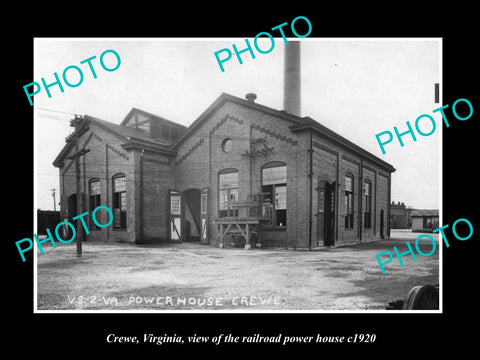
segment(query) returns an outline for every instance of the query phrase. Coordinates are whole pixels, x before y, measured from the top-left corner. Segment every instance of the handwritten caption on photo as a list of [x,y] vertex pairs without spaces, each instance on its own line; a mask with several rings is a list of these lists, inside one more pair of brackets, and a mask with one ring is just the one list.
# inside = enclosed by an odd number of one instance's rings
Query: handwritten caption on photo
[[69,303],[80,307],[94,305],[131,306],[146,305],[154,307],[168,307],[172,308],[193,307],[199,307],[216,308],[224,306],[247,307],[263,306],[268,305],[277,306],[281,305],[281,297],[272,295],[263,295],[235,296],[230,299],[225,299],[222,297],[213,297],[159,296],[131,296],[120,298],[113,296],[99,296],[95,295],[85,296],[84,295],[74,296],[68,295],[67,299]]

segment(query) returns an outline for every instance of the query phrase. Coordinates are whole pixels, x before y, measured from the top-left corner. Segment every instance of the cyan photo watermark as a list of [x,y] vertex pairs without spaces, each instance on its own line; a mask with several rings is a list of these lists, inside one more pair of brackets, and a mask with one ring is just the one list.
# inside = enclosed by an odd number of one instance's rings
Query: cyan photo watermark
[[[414,125],[418,134],[424,137],[432,135],[436,130],[437,125],[434,118],[430,115],[426,114],[422,114],[416,118]],[[473,114],[473,106],[469,100],[464,98],[460,98],[453,103],[452,108],[452,112],[456,119],[463,121],[470,119]],[[385,145],[390,143],[393,141],[394,137],[391,131],[386,130],[375,135],[377,141],[383,154],[386,154]],[[392,127],[401,147],[405,145],[402,137],[409,134],[414,142],[417,141],[414,131],[409,121],[406,121],[407,131],[399,132],[397,126]],[[468,115],[464,116],[459,115],[456,108],[459,102],[467,103],[469,110]],[[448,104],[432,111],[433,113],[440,112],[447,128],[451,126],[444,111],[444,110],[450,106]],[[426,118],[431,122],[431,127],[430,131],[426,132],[419,126],[420,120]],[[387,135],[387,138],[381,139],[383,135]]]
[[[69,87],[74,88],[80,86],[84,80],[84,74],[81,68],[75,65],[70,65],[63,70],[62,77],[64,83]],[[103,51],[100,56],[99,61],[102,69],[108,72],[112,72],[118,69],[121,64],[121,58],[117,51],[110,49]],[[56,80],[48,84],[43,76],[41,82],[45,91],[49,99],[53,96],[49,90],[56,85],[62,94],[65,91],[57,72],[53,72],[53,76]],[[23,86],[24,91],[31,106],[33,105],[32,98],[40,93],[42,89],[42,85],[35,81]],[[97,57],[95,55],[81,61],[80,64],[87,64],[93,78],[93,79],[97,79],[97,73],[92,63]],[[110,67],[106,65],[106,63],[104,59],[105,55],[111,53],[116,57],[116,64]],[[67,74],[72,74],[72,70],[77,73],[76,80],[72,80],[72,76],[75,78],[75,74],[67,76]],[[29,93],[28,87],[34,86],[33,92]]]
[[[253,41],[254,47],[259,54],[269,54],[275,47],[275,41],[272,35],[268,32],[259,32],[255,37]],[[292,20],[290,27],[293,34],[298,38],[306,38],[312,33],[312,25],[309,19],[304,16],[298,16]],[[227,48],[223,48],[213,53],[222,72],[226,72],[223,64],[232,58],[232,51]],[[256,58],[255,53],[248,39],[245,39],[246,48],[239,50],[236,44],[231,44],[239,64],[242,65],[243,61],[240,55],[248,52],[253,60]],[[306,23],[308,27],[308,31],[304,34],[299,34],[296,29],[295,24],[300,19]],[[259,47],[258,40],[261,36],[265,36],[269,38],[270,42],[270,46],[267,50]],[[281,24],[271,28],[271,30],[279,30],[285,44],[288,45],[288,41],[282,28],[289,24],[285,22]],[[219,54],[226,53],[226,57],[220,58]]]
[[[436,241],[431,235],[427,234],[422,234],[416,238],[415,243],[415,248],[418,254],[424,257],[430,256],[435,252],[436,248]],[[460,218],[453,223],[452,228],[452,232],[456,239],[463,241],[470,239],[473,234],[473,225],[469,220],[464,218]],[[383,266],[393,261],[394,257],[392,251],[384,251],[375,255],[380,268],[383,274],[386,274],[385,267]],[[394,245],[393,249],[401,267],[405,267],[401,257],[411,254],[413,261],[417,260],[413,249],[409,241],[406,241],[406,244],[409,250],[399,254],[398,248]],[[428,253],[424,253],[419,246],[419,240],[423,238],[427,238],[431,241],[432,245],[432,249]],[[469,229],[469,235],[462,237],[457,234],[456,227],[459,222],[463,222],[467,224]],[[450,247],[450,243],[448,242],[447,237],[444,230],[450,226],[448,224],[431,231],[434,233],[440,232],[447,248]],[[388,259],[385,261],[380,261],[380,256],[387,255]]]
[[[76,232],[75,225],[66,220],[57,224],[54,231],[57,240],[62,243],[67,244],[75,240],[76,236]],[[92,219],[95,225],[101,228],[105,228],[109,226],[113,223],[113,213],[108,207],[101,205],[103,206],[97,206],[92,212]],[[29,238],[23,238],[15,243],[23,262],[26,261],[24,253],[33,249],[33,241]],[[46,238],[40,240],[37,234],[33,235],[41,254],[45,253],[41,244],[50,241],[53,248],[57,247],[55,241],[49,228],[44,229],[48,235]],[[109,214],[109,221],[105,224],[99,223],[97,219],[96,214],[99,209],[103,209]],[[79,219],[87,236],[90,233],[87,224],[83,218],[90,213],[86,212],[72,218],[73,221]],[[25,242],[29,243],[27,248],[23,248],[19,245]],[[69,239],[62,238],[69,235],[71,234]]]

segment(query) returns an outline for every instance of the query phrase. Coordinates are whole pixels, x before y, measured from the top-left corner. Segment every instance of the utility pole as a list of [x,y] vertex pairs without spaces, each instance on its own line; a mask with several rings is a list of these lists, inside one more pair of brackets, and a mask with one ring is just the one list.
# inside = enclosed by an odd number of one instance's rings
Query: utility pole
[[55,193],[56,189],[51,189],[51,191],[53,198],[54,207],[54,211],[56,211],[56,204]]
[[[78,124],[82,119],[82,117],[75,115],[75,118],[70,121],[70,126],[74,127],[73,139],[75,143],[75,153],[67,158],[68,159],[75,160],[76,182],[76,188],[77,210],[77,215],[81,214],[83,210],[83,198],[81,190],[81,184],[80,163],[79,158],[84,155],[90,151],[89,149],[85,149],[79,150],[79,133],[77,130]],[[81,223],[77,221],[76,232],[76,249],[77,257],[82,257],[82,243],[84,235],[83,231],[83,227]]]

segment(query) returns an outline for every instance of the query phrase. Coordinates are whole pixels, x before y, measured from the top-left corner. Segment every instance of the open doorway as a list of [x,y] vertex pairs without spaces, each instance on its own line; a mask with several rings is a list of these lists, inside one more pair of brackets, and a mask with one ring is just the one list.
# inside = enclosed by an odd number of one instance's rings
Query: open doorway
[[183,193],[185,202],[185,241],[200,241],[201,227],[201,220],[200,216],[201,206],[201,189],[192,188],[184,191]]
[[381,239],[383,239],[385,238],[384,233],[384,212],[383,208],[380,212],[380,235]]
[[331,183],[321,180],[318,185],[318,202],[317,225],[317,246],[333,246],[335,242],[334,238],[335,230],[334,232],[335,218],[335,182]]

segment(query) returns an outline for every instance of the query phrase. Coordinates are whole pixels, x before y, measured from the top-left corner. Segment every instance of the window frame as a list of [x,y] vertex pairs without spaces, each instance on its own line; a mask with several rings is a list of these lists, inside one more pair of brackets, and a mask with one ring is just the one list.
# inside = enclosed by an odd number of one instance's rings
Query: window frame
[[[353,173],[345,173],[345,183],[344,185],[345,189],[344,193],[345,205],[344,218],[345,220],[344,225],[345,229],[354,229],[354,197],[355,181]],[[347,178],[351,178],[351,185],[350,190],[347,190]]]
[[[99,178],[92,178],[88,181],[89,207],[90,212],[94,212],[92,211],[97,207],[101,205],[101,191],[100,187],[101,183]],[[93,221],[93,217],[91,215],[89,218],[89,229],[92,230],[101,230],[101,228]],[[95,184],[93,183],[98,183],[98,193],[92,194],[92,184]]]
[[[218,184],[218,218],[233,217],[238,217],[238,209],[233,209],[227,205],[225,209],[221,209],[221,205],[222,199],[221,192],[226,192],[227,203],[232,199],[232,194],[238,200],[239,198],[239,170],[232,168],[223,169],[218,172],[218,178],[217,176]],[[221,177],[229,174],[236,174],[237,177],[236,182],[236,186],[221,187],[222,182]]]
[[[229,136],[222,141],[221,146],[222,151],[227,154],[231,152],[233,149],[233,141]],[[227,144],[229,144],[228,147],[227,149]]]
[[[371,180],[365,178],[364,183],[364,202],[365,206],[364,215],[364,228],[370,228],[372,227],[371,223],[372,203],[372,184]],[[367,192],[367,188],[368,190],[368,195]]]
[[[118,173],[112,176],[112,204],[113,218],[113,222],[112,226],[113,230],[120,230],[122,231],[127,230],[127,215],[126,217],[127,209],[127,182],[126,175],[122,173]],[[122,191],[117,191],[116,186],[116,180],[123,178],[125,182],[125,187]],[[122,209],[122,204],[124,205],[124,209]],[[120,215],[120,219],[116,218]],[[119,215],[117,215],[119,211]]]
[[[264,192],[266,187],[271,187],[270,194],[270,204],[268,207],[264,206],[262,208],[262,218],[269,218],[265,216],[266,212],[269,212],[270,223],[262,223],[262,227],[266,229],[285,230],[287,226],[288,222],[287,214],[288,206],[287,198],[288,196],[288,174],[287,176],[288,168],[286,162],[274,161],[266,164],[261,167],[261,191]],[[264,184],[265,180],[265,176],[264,171],[268,169],[285,167],[285,182]],[[284,195],[285,200],[284,209],[277,209],[278,204],[277,193],[277,188],[285,188]],[[284,213],[283,217],[285,224],[279,225],[279,211],[285,212]]]

